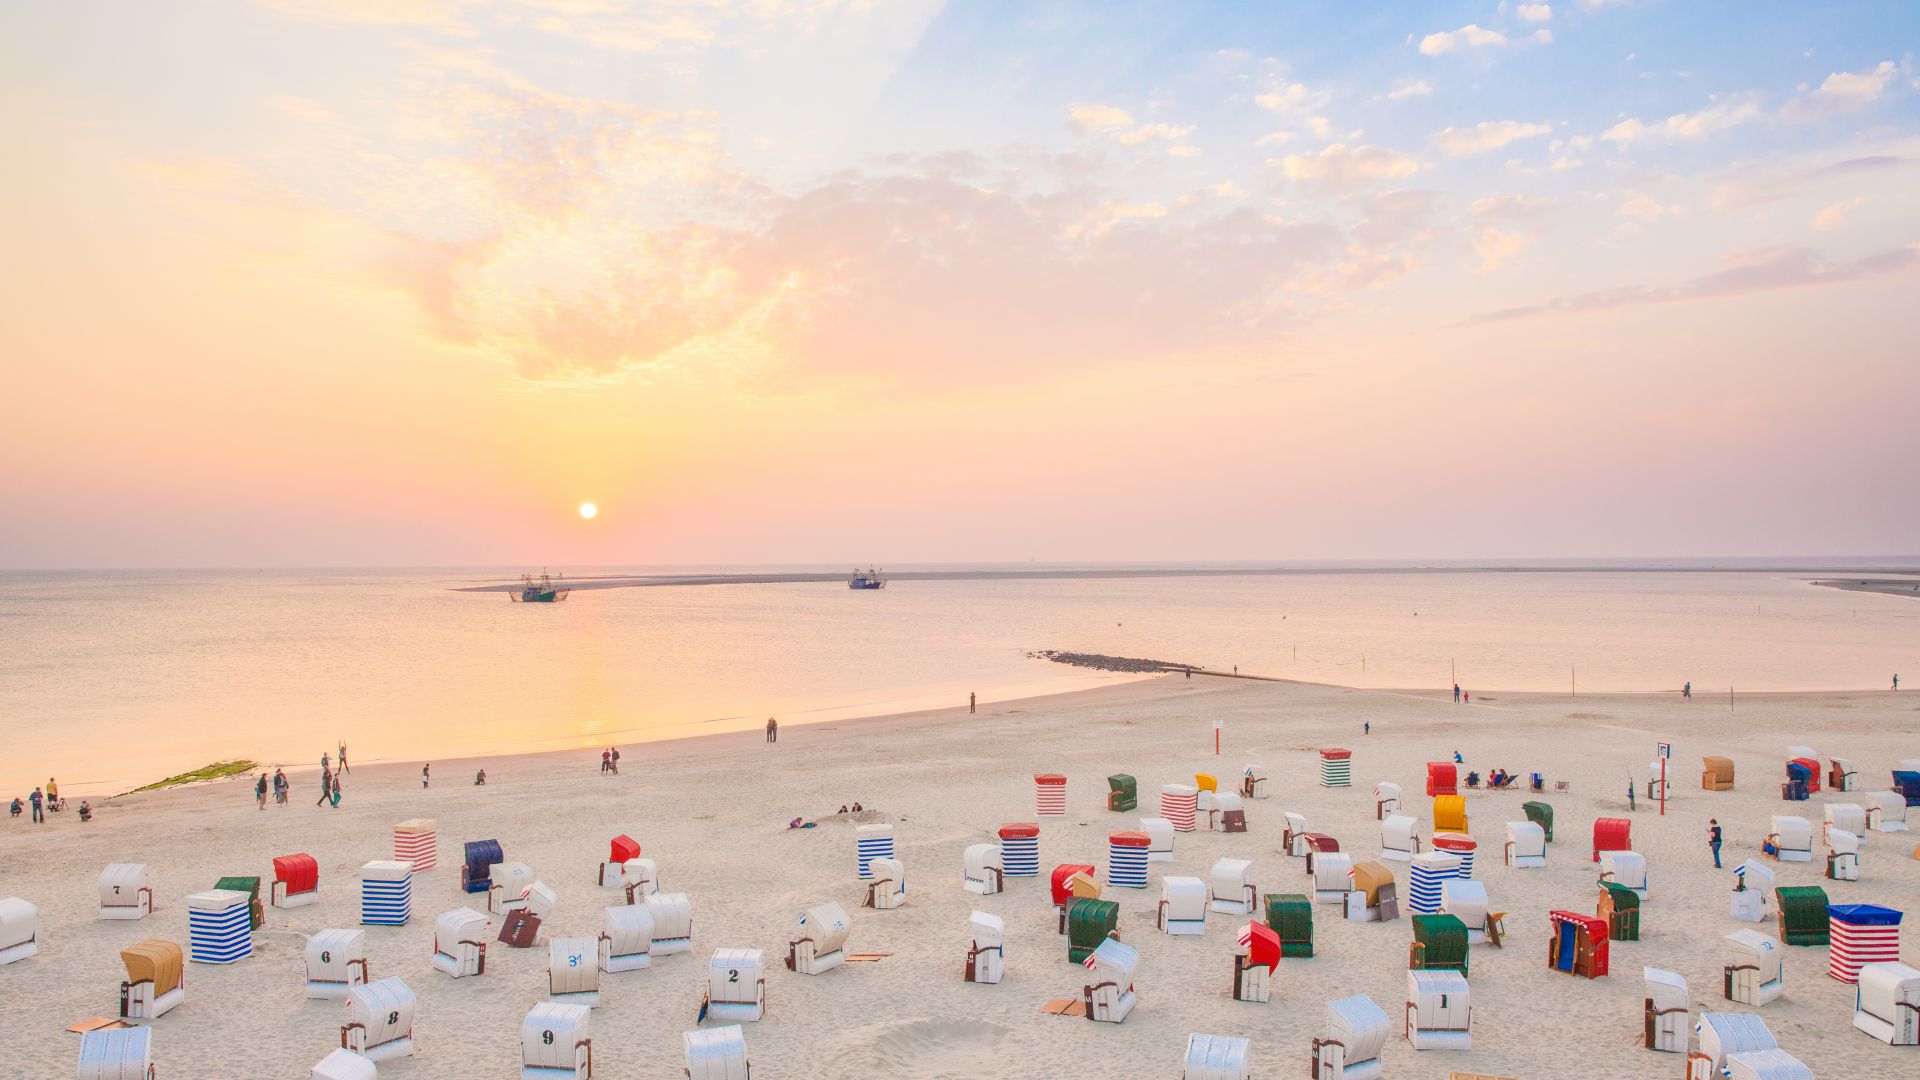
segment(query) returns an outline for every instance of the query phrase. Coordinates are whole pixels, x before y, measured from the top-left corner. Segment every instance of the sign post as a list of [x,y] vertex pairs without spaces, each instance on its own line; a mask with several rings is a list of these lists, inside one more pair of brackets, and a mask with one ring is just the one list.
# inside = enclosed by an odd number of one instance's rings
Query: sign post
[[1221,733],[1224,723],[1223,719],[1216,717],[1213,721],[1213,727],[1216,757],[1220,754],[1220,747]]
[[1658,742],[1657,747],[1660,766],[1660,789],[1659,793],[1660,809],[1660,815],[1664,817],[1666,796],[1668,787],[1667,780],[1667,763],[1671,756],[1672,746],[1667,742]]

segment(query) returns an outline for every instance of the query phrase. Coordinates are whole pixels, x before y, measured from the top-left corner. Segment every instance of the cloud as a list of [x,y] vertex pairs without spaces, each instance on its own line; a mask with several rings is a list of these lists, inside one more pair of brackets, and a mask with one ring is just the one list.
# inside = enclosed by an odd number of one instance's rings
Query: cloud
[[1333,143],[1319,152],[1285,156],[1278,165],[1285,178],[1333,188],[1345,188],[1373,181],[1404,178],[1413,175],[1420,167],[1417,160],[1407,155],[1373,145],[1348,146],[1342,143]]
[[1265,109],[1276,112],[1302,111],[1320,108],[1330,101],[1331,95],[1325,91],[1315,92],[1300,83],[1281,80],[1254,98],[1256,104]]
[[1557,200],[1524,194],[1487,196],[1477,200],[1470,206],[1470,212],[1475,218],[1509,221],[1531,221],[1545,217],[1561,205]]
[[1195,130],[1193,125],[1178,126],[1161,122],[1145,124],[1116,136],[1116,141],[1124,145],[1137,145],[1154,140],[1178,141]]
[[1399,87],[1377,98],[1377,100],[1401,101],[1415,98],[1429,96],[1433,93],[1433,88],[1428,82],[1415,80],[1403,82]]
[[1490,272],[1497,269],[1506,261],[1524,252],[1533,242],[1533,238],[1526,233],[1505,231],[1493,226],[1488,226],[1481,229],[1475,237],[1474,251],[1481,261],[1479,269]]
[[1751,170],[1732,174],[1723,179],[1716,189],[1711,205],[1718,209],[1744,208],[1780,201],[1836,182],[1868,178],[1912,168],[1920,161],[1895,155],[1874,155],[1848,159],[1817,167],[1784,174],[1772,174]]
[[1858,72],[1838,72],[1829,74],[1819,87],[1806,96],[1789,102],[1782,109],[1782,117],[1791,122],[1803,122],[1861,108],[1880,98],[1898,72],[1893,61],[1883,61],[1874,67]]
[[1295,133],[1286,131],[1274,131],[1262,137],[1256,141],[1255,146],[1264,148],[1266,147],[1283,145],[1292,141],[1298,137]]
[[1483,28],[1471,23],[1453,31],[1431,33],[1422,38],[1419,44],[1419,53],[1429,56],[1440,56],[1460,49],[1492,46],[1496,47],[1510,45],[1509,39],[1503,32]]
[[1179,144],[1169,148],[1167,152],[1170,157],[1187,158],[1200,156],[1202,152],[1199,148],[1188,144]]
[[1069,107],[1067,114],[1067,123],[1070,128],[1082,134],[1104,131],[1133,124],[1134,118],[1127,110],[1114,106],[1099,104],[1076,104]]
[[1314,115],[1305,118],[1304,123],[1316,138],[1323,140],[1330,139],[1333,135],[1333,125],[1328,119],[1322,116]]
[[1552,20],[1553,14],[1551,6],[1546,3],[1529,3],[1519,3],[1515,10],[1517,17],[1523,21],[1530,22],[1546,22]]
[[1815,214],[1810,223],[1814,230],[1823,232],[1832,231],[1843,226],[1851,210],[1864,203],[1864,197],[1857,197],[1827,206]]
[[1519,140],[1549,134],[1552,129],[1546,124],[1511,121],[1486,121],[1469,128],[1449,127],[1429,137],[1434,145],[1451,156],[1463,156],[1489,152]]
[[1621,145],[1647,140],[1670,142],[1700,138],[1761,118],[1761,111],[1756,102],[1747,99],[1720,103],[1692,113],[1675,114],[1649,125],[1636,118],[1630,118],[1619,122],[1603,133],[1600,138]]
[[1676,285],[1662,286],[1633,285],[1555,298],[1542,303],[1480,314],[1467,320],[1469,325],[1551,315],[1588,313],[1634,306],[1713,300],[1818,286],[1838,285],[1908,273],[1920,268],[1920,243],[1914,243],[1849,262],[1832,262],[1807,247],[1781,245],[1736,253],[1723,259],[1722,268]]
[[1649,196],[1641,195],[1622,203],[1615,211],[1616,216],[1647,221],[1656,219],[1673,211]]

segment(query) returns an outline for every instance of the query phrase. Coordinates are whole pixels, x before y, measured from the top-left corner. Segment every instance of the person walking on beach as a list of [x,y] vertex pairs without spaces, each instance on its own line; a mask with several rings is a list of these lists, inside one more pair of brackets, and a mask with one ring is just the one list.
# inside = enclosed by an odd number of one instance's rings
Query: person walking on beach
[[775,718],[769,717],[766,724],[766,741],[769,743],[777,743],[778,729],[778,725]]
[[1899,676],[1896,672],[1892,677],[1892,691],[1898,691],[1899,687]]
[[331,772],[331,758],[328,752],[324,751],[320,760],[324,772]]
[[320,797],[315,805],[323,805],[331,798],[333,783],[333,773],[329,770],[323,771]]
[[1461,697],[1461,689],[1457,681],[1453,686],[1453,699],[1455,704],[1460,703]]
[[613,774],[618,775],[619,765],[621,754],[617,747],[611,748],[611,770]]
[[977,712],[977,696],[974,692],[970,692],[969,697],[969,713],[973,714]]
[[1721,860],[1722,830],[1715,819],[1709,819],[1709,845],[1714,861],[1714,865],[1716,869],[1722,868]]
[[268,778],[263,771],[258,777],[255,788],[258,809],[264,810],[268,789]]
[[341,785],[342,775],[337,770],[332,777],[332,784],[329,799],[329,806],[337,809],[343,796],[343,790]]
[[611,753],[610,749],[603,749],[601,757],[601,766],[600,770],[603,775],[610,773],[611,769]]
[[277,767],[273,779],[274,798],[276,803],[283,806],[287,804],[288,782],[285,777],[283,770]]
[[1368,721],[1363,721],[1363,735],[1370,735],[1370,720]]
[[42,790],[36,786],[29,798],[32,823],[44,823],[43,798]]
[[1689,679],[1683,686],[1683,700],[1691,700],[1691,683]]

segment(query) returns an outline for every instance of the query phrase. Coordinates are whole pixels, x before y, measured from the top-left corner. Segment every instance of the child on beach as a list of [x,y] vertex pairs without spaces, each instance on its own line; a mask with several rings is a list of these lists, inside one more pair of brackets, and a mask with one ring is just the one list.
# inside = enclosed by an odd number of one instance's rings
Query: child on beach
[[430,763],[428,764],[423,764],[421,775],[421,781],[423,789],[430,787]]

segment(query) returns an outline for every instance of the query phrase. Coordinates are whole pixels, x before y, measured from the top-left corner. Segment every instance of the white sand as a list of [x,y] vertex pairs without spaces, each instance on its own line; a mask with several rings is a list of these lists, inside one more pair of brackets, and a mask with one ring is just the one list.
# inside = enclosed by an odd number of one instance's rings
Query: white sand
[[[270,856],[306,850],[321,860],[321,903],[269,916],[252,957],[228,968],[188,964],[186,1003],[153,1025],[161,1077],[297,1077],[335,1045],[344,1006],[303,998],[300,948],[308,932],[357,925],[356,868],[390,853],[390,825],[420,815],[440,821],[440,868],[417,878],[411,925],[368,928],[373,976],[399,975],[419,993],[418,1057],[381,1066],[382,1077],[514,1077],[521,1017],[545,992],[545,951],[490,947],[486,976],[453,981],[430,968],[433,915],[473,900],[457,888],[461,841],[492,837],[561,892],[552,931],[594,935],[611,894],[592,885],[612,834],[629,832],[695,906],[695,952],[606,979],[592,1025],[599,1077],[679,1077],[681,1032],[691,1026],[713,948],[761,947],[769,960],[770,1014],[746,1032],[761,1077],[1175,1077],[1190,1031],[1251,1037],[1257,1077],[1304,1076],[1323,1000],[1362,992],[1399,1017],[1410,923],[1352,924],[1316,909],[1316,958],[1283,961],[1269,1005],[1231,1001],[1231,959],[1240,918],[1214,915],[1204,938],[1166,938],[1152,928],[1160,873],[1203,876],[1221,855],[1253,857],[1261,892],[1305,892],[1304,862],[1277,854],[1284,809],[1298,810],[1362,859],[1378,854],[1371,785],[1396,779],[1424,819],[1423,763],[1459,748],[1483,774],[1496,766],[1572,779],[1571,793],[1546,795],[1558,813],[1548,869],[1515,871],[1499,863],[1504,821],[1522,818],[1522,793],[1470,793],[1469,808],[1493,909],[1509,911],[1507,948],[1474,947],[1472,1052],[1416,1052],[1396,1033],[1387,1052],[1388,1077],[1438,1077],[1451,1070],[1529,1077],[1681,1076],[1683,1059],[1640,1049],[1643,962],[1686,975],[1696,1006],[1746,1012],[1719,997],[1732,877],[1711,867],[1702,830],[1710,813],[1727,827],[1726,866],[1756,854],[1771,813],[1819,817],[1827,792],[1797,805],[1777,800],[1785,744],[1803,742],[1859,761],[1867,789],[1885,788],[1892,759],[1920,755],[1920,694],[1794,695],[1683,703],[1672,697],[1484,697],[1468,708],[1434,696],[1228,680],[1169,678],[1090,692],[908,717],[785,728],[776,747],[756,733],[626,748],[624,776],[600,778],[596,750],[488,760],[489,786],[470,786],[475,762],[435,762],[436,787],[420,791],[417,765],[356,769],[341,810],[314,808],[314,778],[300,775],[290,807],[255,811],[249,782],[115,799],[83,828],[71,812],[38,829],[18,818],[0,829],[0,895],[21,895],[41,906],[41,955],[0,970],[0,1076],[71,1077],[79,1041],[63,1025],[116,1010],[120,946],[151,935],[186,942],[184,897],[227,873],[271,876]],[[1107,831],[1135,827],[1137,816],[1104,812],[1107,773],[1132,772],[1153,815],[1159,786],[1211,770],[1229,783],[1249,760],[1265,765],[1273,798],[1249,803],[1246,835],[1184,834],[1148,891],[1119,890],[1123,938],[1140,949],[1139,1007],[1122,1026],[1041,1015],[1043,1000],[1077,995],[1085,973],[1067,961],[1043,878],[1059,862],[1104,863]],[[1622,814],[1627,771],[1639,773],[1661,738],[1675,741],[1676,798],[1663,820],[1642,802],[1632,834],[1651,866],[1642,942],[1612,944],[1612,975],[1587,982],[1545,968],[1548,909],[1594,910],[1596,866],[1587,858],[1593,818]],[[1785,998],[1758,1010],[1786,1048],[1825,1076],[1912,1077],[1920,1050],[1888,1047],[1850,1029],[1853,988],[1826,978],[1826,948],[1789,948]],[[961,850],[1007,821],[1033,820],[1031,773],[1068,773],[1070,814],[1042,825],[1042,880],[1012,880],[1006,894],[979,899],[960,889]],[[1859,883],[1822,882],[1819,863],[1782,866],[1781,884],[1824,884],[1833,902],[1871,901],[1908,910],[1903,958],[1920,963],[1920,834],[1868,836]],[[908,906],[893,912],[859,911],[851,822],[824,815],[857,799],[895,825],[910,887]],[[828,899],[855,913],[851,951],[894,951],[893,958],[807,978],[780,964],[797,913]],[[112,861],[148,862],[162,909],[144,922],[97,922],[95,878]],[[977,906],[1008,919],[1007,979],[996,987],[961,982],[968,912]],[[1327,791],[1317,785],[1317,744],[1355,748],[1354,787]],[[1735,758],[1739,789],[1710,795],[1697,786],[1703,752]],[[1226,719],[1225,755],[1211,755],[1211,718]],[[794,814],[817,817],[818,830],[786,832]]]

